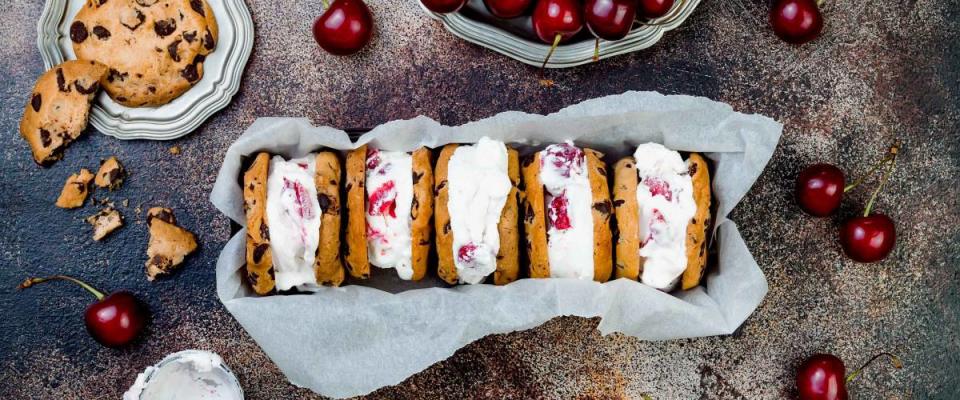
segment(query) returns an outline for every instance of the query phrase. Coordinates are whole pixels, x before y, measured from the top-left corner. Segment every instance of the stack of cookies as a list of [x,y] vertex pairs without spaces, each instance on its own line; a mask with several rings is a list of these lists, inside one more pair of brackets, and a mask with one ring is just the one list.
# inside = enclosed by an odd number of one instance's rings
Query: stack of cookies
[[166,104],[183,94],[202,78],[204,58],[216,48],[218,30],[213,11],[205,0],[89,0],[74,18],[68,32],[78,59],[55,66],[38,79],[21,121],[20,132],[31,148],[35,161],[45,167],[60,159],[66,146],[78,137],[86,127],[90,105],[100,87],[116,102],[129,107],[153,107]]

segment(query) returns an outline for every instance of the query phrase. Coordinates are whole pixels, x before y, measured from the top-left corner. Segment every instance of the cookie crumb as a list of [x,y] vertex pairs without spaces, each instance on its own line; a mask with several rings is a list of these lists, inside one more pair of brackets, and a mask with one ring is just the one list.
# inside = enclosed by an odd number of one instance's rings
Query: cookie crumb
[[175,145],[169,148],[169,153],[173,155],[178,155],[181,153],[181,149],[180,147]]
[[129,201],[128,199],[124,199],[121,203],[124,208],[125,206],[125,208],[129,206]]
[[119,212],[111,207],[107,207],[98,212],[98,213],[86,218],[86,222],[93,225],[93,240],[100,241],[114,231],[123,226],[123,217]]
[[73,174],[67,179],[60,195],[56,202],[56,206],[65,209],[70,209],[82,207],[89,193],[89,185],[94,176],[88,169],[82,169],[78,174]]
[[117,188],[122,184],[126,174],[125,170],[116,157],[111,157],[102,161],[94,182],[97,187],[113,190]]
[[175,218],[171,209],[160,207],[154,207],[148,210],[146,222],[149,228],[150,237],[147,249],[147,261],[145,265],[148,280],[153,281],[157,276],[171,273],[175,269],[183,262],[184,258],[196,250],[197,244],[195,236],[190,232],[177,225]]

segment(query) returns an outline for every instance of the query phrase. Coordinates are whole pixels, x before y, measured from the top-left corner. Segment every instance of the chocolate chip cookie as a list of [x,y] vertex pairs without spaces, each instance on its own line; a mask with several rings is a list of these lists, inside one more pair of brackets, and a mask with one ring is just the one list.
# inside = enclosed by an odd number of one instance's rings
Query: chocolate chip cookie
[[218,29],[212,10],[204,0],[91,0],[79,11],[70,27],[70,37],[78,59],[96,60],[108,66],[109,72],[102,84],[107,93],[118,103],[131,107],[163,105],[183,94],[202,78],[204,57],[216,48]]
[[20,124],[20,133],[30,146],[35,161],[40,165],[47,166],[60,159],[66,146],[79,137],[87,126],[90,104],[100,86],[98,82],[107,74],[107,66],[93,61],[68,61],[50,69],[38,79],[24,111]]

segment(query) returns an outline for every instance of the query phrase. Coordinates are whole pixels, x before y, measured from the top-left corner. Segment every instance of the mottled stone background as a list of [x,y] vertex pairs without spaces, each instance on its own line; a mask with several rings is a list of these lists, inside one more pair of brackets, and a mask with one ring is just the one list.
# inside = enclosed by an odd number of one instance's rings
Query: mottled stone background
[[[901,355],[907,367],[900,371],[879,364],[851,386],[855,399],[960,398],[960,139],[960,5],[957,0],[827,0],[824,9],[827,25],[822,39],[799,48],[778,41],[767,27],[768,0],[705,0],[686,24],[649,50],[550,75],[559,83],[549,90],[538,86],[534,69],[454,38],[409,0],[370,0],[378,30],[370,47],[356,57],[338,58],[321,53],[308,32],[312,19],[321,12],[320,1],[247,0],[257,28],[255,49],[234,102],[191,135],[172,143],[124,142],[91,132],[69,149],[64,160],[49,169],[36,168],[17,132],[19,116],[42,65],[35,43],[41,0],[7,0],[0,9],[0,145],[0,361],[0,399],[118,399],[140,370],[171,352],[188,348],[210,349],[222,355],[238,374],[250,399],[312,398],[310,392],[292,387],[220,304],[214,295],[214,261],[229,232],[228,223],[206,199],[225,149],[258,116],[306,116],[315,123],[344,127],[366,127],[423,114],[447,124],[458,124],[508,110],[547,113],[586,99],[635,89],[698,95],[729,103],[739,111],[769,115],[786,125],[782,141],[768,168],[733,215],[769,281],[770,294],[734,336],[650,343],[619,335],[599,336],[594,319],[559,318],[533,330],[484,338],[395,387],[383,388],[369,398],[636,398],[645,392],[657,399],[780,399],[793,397],[793,372],[799,361],[813,352],[834,351],[852,367],[881,349]],[[870,194],[864,189],[849,195],[838,218],[815,219],[802,214],[793,203],[793,177],[805,164],[832,161],[853,175],[874,161],[895,137],[905,142],[898,171],[876,208],[897,220],[900,242],[885,262],[865,266],[843,258],[835,239],[840,219],[857,213]],[[92,299],[76,287],[52,285],[17,294],[13,289],[25,276],[57,273],[78,275],[105,289],[130,288],[142,296],[156,314],[144,340],[125,350],[108,350],[94,343],[83,330],[82,310]],[[122,210],[128,224],[103,243],[93,243],[82,217],[94,213],[95,206],[68,212],[52,206],[66,176],[116,154],[132,172],[127,185],[108,196],[114,201],[130,200]],[[147,283],[142,270],[147,235],[141,210],[153,205],[172,206],[179,220],[198,234],[202,250],[173,278]],[[178,157],[167,152],[175,144],[184,150]]]

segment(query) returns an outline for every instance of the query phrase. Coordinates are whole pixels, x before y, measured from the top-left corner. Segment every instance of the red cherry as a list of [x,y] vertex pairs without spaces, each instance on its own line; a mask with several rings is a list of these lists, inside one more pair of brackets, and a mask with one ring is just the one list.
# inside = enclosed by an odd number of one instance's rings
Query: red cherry
[[833,214],[839,207],[844,193],[845,177],[843,172],[838,168],[829,164],[815,164],[803,170],[799,175],[796,182],[796,199],[802,209],[809,214],[822,217]]
[[362,0],[334,0],[327,8],[325,12],[316,19],[313,26],[313,35],[318,44],[327,52],[336,55],[351,55],[361,50],[371,39],[373,28],[373,19],[370,10]]
[[76,283],[97,297],[98,301],[88,306],[84,314],[86,329],[93,338],[104,346],[113,347],[120,347],[128,344],[138,337],[145,326],[148,318],[148,311],[135,295],[127,291],[118,291],[107,296],[86,283],[75,278],[63,275],[57,275],[45,278],[29,278],[17,287],[23,289],[52,280],[64,280]]
[[633,24],[636,13],[636,0],[587,0],[585,4],[584,15],[586,25],[593,35],[598,38],[613,41],[622,39],[629,33]]
[[816,354],[805,361],[798,369],[796,379],[800,400],[846,400],[848,396],[845,383],[846,375],[844,363],[838,357],[828,354]]
[[804,44],[818,37],[823,27],[823,20],[816,0],[780,0],[772,7],[770,15],[770,22],[776,35],[786,42],[797,44]]
[[449,13],[457,11],[466,4],[467,0],[421,0],[421,3],[428,9],[437,13]]
[[558,44],[571,38],[583,28],[583,21],[580,4],[575,0],[539,0],[532,15],[532,22],[535,32],[539,39],[548,44]]
[[897,357],[885,352],[877,354],[849,375],[846,375],[844,364],[842,360],[832,354],[816,354],[807,359],[797,370],[796,382],[800,400],[844,400],[848,399],[846,384],[852,381],[871,363],[882,356],[889,357],[894,367],[898,369],[902,368],[902,363]]
[[842,226],[840,232],[840,243],[846,254],[852,259],[859,262],[868,263],[879,261],[887,257],[894,247],[896,240],[896,235],[894,223],[888,216],[881,214],[875,214],[867,216],[861,216],[846,221]]
[[673,0],[638,0],[637,9],[637,13],[641,16],[648,19],[652,19],[661,17],[667,14],[673,6],[675,1]]
[[514,18],[522,15],[531,7],[532,0],[484,0],[484,3],[491,14],[499,18]]
[[84,316],[87,329],[91,336],[103,345],[110,347],[120,347],[133,341],[139,334],[146,323],[146,312],[139,300],[132,293],[125,291],[118,291],[91,305],[86,310]]

